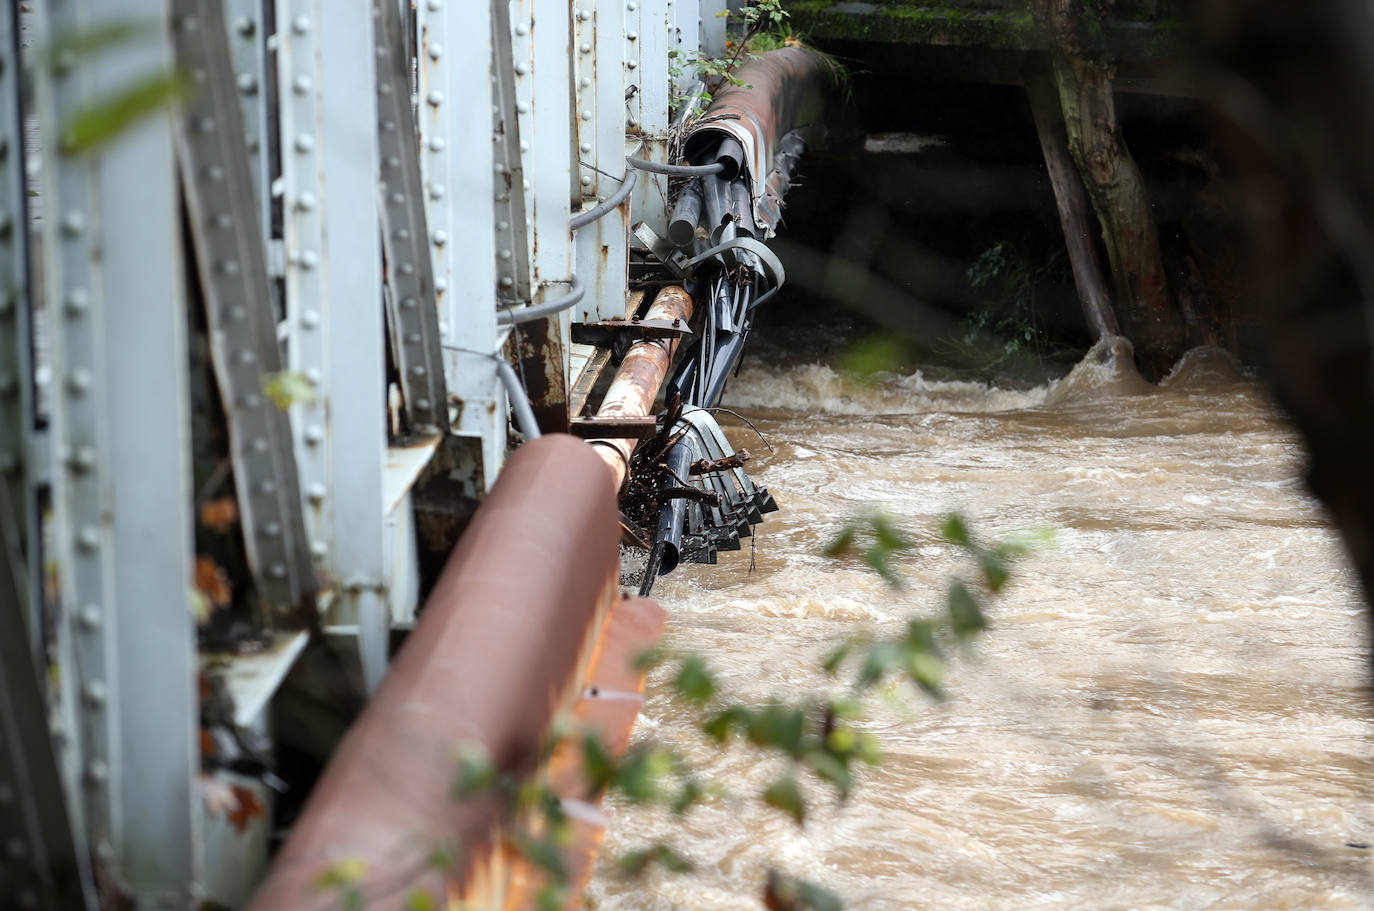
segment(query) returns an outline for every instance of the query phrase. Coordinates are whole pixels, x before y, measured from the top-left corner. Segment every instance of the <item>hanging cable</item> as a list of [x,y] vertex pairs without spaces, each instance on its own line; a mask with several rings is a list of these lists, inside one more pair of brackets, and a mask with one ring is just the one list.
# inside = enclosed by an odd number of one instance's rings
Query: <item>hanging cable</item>
[[560,312],[577,304],[585,296],[585,290],[578,277],[574,275],[570,279],[571,287],[569,293],[555,300],[533,306],[497,311],[497,325],[516,325],[545,317]]
[[690,177],[717,174],[725,170],[726,166],[723,162],[715,162],[704,165],[672,165],[634,158],[626,158],[627,163],[630,167],[640,170],[671,176]]
[[591,209],[573,216],[570,222],[570,229],[575,231],[597,220],[618,207],[628,197],[635,187],[637,179],[637,171],[630,169],[626,173],[619,186],[615,192]]

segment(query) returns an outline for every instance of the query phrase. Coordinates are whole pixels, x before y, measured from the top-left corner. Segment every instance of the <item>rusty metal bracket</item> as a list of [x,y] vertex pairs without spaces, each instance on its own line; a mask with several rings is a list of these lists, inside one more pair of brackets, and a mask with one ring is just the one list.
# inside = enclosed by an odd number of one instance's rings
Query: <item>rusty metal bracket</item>
[[639,247],[658,261],[680,281],[690,277],[694,267],[686,255],[667,240],[658,235],[650,226],[642,222],[634,227],[633,236]]
[[590,323],[572,323],[571,328],[571,342],[578,344],[585,344],[603,348],[622,348],[635,341],[661,339],[678,339],[691,334],[691,330],[683,320],[636,319],[611,319]]

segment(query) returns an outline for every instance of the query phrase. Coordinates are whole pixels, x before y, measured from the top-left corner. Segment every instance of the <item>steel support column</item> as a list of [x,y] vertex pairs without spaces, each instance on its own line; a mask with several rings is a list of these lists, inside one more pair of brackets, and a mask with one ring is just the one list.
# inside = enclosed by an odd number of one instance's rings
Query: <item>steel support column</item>
[[[626,44],[627,92],[633,87],[635,91],[629,102],[628,135],[634,139],[638,156],[651,161],[666,162],[669,119],[670,84],[668,49],[668,0],[627,0]],[[667,176],[645,172],[641,174],[633,195],[635,220],[646,224],[660,235],[665,235],[669,216]]]

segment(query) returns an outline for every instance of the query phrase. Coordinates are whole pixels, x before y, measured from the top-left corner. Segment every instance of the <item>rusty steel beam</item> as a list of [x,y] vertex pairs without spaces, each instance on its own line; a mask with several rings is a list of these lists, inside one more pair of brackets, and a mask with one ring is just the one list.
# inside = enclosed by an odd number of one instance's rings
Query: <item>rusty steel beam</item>
[[[678,343],[678,338],[644,339],[630,346],[596,414],[598,419],[643,417],[652,413],[655,400],[664,381]],[[672,325],[686,326],[693,314],[693,300],[682,287],[668,286],[659,291],[644,319],[666,321]],[[628,476],[630,457],[639,440],[626,438],[592,440],[591,444],[612,472],[618,491]]]
[[[510,870],[496,834],[502,811],[494,797],[457,802],[450,795],[457,767],[456,749],[465,742],[483,746],[499,770],[524,775],[535,771],[542,743],[555,717],[575,705],[607,613],[618,599],[618,527],[615,490],[601,460],[587,444],[566,435],[546,435],[515,451],[452,555],[382,685],[334,755],[250,906],[250,911],[276,911],[327,906],[331,895],[320,877],[341,861],[360,861],[365,872],[357,884],[370,910],[401,907],[417,887],[437,896],[460,895],[481,900],[505,894]],[[443,844],[458,845],[458,862],[436,868],[431,857]]]

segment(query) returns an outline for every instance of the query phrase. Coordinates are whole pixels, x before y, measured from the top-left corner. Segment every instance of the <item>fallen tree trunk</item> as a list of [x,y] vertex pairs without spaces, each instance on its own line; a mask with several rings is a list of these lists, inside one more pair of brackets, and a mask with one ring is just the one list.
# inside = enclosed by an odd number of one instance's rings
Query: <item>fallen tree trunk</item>
[[1042,151],[1055,197],[1073,277],[1086,322],[1092,331],[1095,342],[1121,333],[1093,236],[1096,220],[1090,209],[1085,189],[1070,157],[1054,78],[1048,70],[1027,73],[1026,86]]
[[1134,346],[1140,367],[1149,379],[1159,380],[1183,352],[1184,336],[1182,321],[1169,288],[1160,252],[1157,229],[1139,169],[1123,139],[1117,121],[1113,88],[1115,68],[1100,43],[1101,11],[1073,0],[1034,0],[1034,16],[1051,40],[1053,69],[1070,150],[1100,223],[1113,277],[1118,316]]

